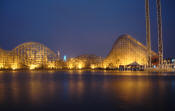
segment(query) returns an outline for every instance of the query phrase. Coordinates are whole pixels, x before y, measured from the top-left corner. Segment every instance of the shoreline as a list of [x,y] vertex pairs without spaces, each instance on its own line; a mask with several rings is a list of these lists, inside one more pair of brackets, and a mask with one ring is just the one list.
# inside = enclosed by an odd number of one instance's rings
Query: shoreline
[[96,72],[155,72],[160,73],[158,72],[162,73],[160,72],[164,73],[169,72],[175,72],[175,69],[159,69],[153,68],[155,69],[151,69],[137,70],[126,70],[112,69],[31,69],[33,70],[29,69],[14,69],[16,70],[12,69],[0,69],[0,71],[11,72],[16,71],[21,72],[19,71],[23,72],[23,71],[27,72],[36,71],[42,71],[40,72],[44,71],[42,72],[52,71],[56,71],[54,72],[61,71],[74,71],[72,72],[80,71],[87,72],[85,71]]

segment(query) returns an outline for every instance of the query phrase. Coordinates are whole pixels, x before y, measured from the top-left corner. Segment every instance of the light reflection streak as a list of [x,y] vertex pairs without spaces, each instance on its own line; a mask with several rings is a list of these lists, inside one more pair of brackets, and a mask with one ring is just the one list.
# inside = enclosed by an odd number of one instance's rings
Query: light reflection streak
[[5,101],[5,86],[2,82],[0,85],[0,104],[4,103],[2,102]]
[[152,87],[150,82],[148,81],[150,80],[143,80],[145,81],[139,80],[137,80],[133,81],[133,80],[129,78],[130,79],[119,81],[121,82],[114,82],[112,88],[114,91],[115,92],[119,94],[120,95],[119,98],[124,101],[129,102],[131,102],[132,104],[133,101],[138,102],[142,100],[149,95],[150,95]]
[[84,92],[84,84],[82,80],[75,81],[71,80],[69,83],[68,87],[69,91],[68,89],[69,95],[69,97],[78,97],[80,100]]

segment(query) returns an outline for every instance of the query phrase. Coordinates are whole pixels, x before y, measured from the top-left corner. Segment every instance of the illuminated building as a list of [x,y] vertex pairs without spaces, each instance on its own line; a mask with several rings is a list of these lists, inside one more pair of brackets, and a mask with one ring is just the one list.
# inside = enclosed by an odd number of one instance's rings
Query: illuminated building
[[2,49],[0,49],[0,68],[1,70],[4,66],[4,59],[6,58],[4,58],[6,55],[5,51]]
[[[134,63],[135,62],[141,65],[147,65],[148,62],[147,61],[148,57],[147,59],[147,49],[143,44],[139,42],[135,39],[128,35],[123,35],[119,37],[115,42],[112,48],[112,49],[104,61],[104,62],[103,66],[106,67],[119,67],[121,65],[125,65],[123,66]],[[157,55],[156,53],[152,51],[152,53],[151,51],[152,56],[156,56]]]
[[103,58],[95,55],[82,55],[74,58],[70,58],[67,62],[67,67],[70,69],[80,69],[87,68],[90,69],[88,68],[94,69],[100,66],[98,65],[101,64],[102,64],[103,60]]

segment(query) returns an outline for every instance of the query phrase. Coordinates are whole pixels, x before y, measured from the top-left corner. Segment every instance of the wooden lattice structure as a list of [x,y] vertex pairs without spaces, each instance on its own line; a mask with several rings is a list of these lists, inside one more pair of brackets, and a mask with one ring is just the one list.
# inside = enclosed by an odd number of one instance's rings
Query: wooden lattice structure
[[11,51],[7,51],[0,49],[0,68],[4,68],[6,69],[13,68],[11,69],[24,68],[28,68],[32,69],[42,67],[55,67],[58,60],[58,58],[56,54],[51,50],[47,47],[42,44],[35,42],[26,42],[28,43],[24,43],[18,46]]
[[[141,43],[139,42],[135,39],[128,35],[123,35],[119,37],[115,42],[112,48],[112,49],[106,58],[104,62],[105,67],[119,67],[119,65],[126,65],[130,64],[134,62],[136,62],[141,65],[146,65],[148,60],[147,55],[147,47],[146,47]],[[154,56],[157,55],[156,53],[152,51],[152,55]]]

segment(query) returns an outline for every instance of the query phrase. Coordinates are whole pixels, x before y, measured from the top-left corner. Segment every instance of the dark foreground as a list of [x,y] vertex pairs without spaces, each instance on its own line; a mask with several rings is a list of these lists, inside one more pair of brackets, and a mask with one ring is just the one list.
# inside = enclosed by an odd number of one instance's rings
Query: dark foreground
[[175,111],[175,73],[157,73],[135,72],[98,72],[66,71],[53,72],[39,71],[34,71],[30,72],[0,72],[0,110],[3,111],[103,111],[143,111]]

